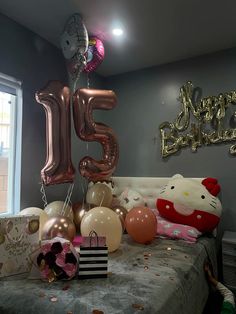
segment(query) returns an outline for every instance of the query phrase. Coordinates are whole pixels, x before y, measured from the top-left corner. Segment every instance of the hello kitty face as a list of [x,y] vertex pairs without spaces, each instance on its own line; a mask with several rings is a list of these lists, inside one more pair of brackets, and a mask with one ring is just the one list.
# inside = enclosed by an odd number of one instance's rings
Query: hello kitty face
[[88,35],[87,30],[79,14],[74,14],[67,22],[65,29],[62,35],[61,36],[61,42],[60,42],[63,53],[65,58],[69,60],[70,59],[76,54],[78,53],[83,54],[87,51],[88,47]]
[[141,194],[133,190],[126,189],[128,190],[123,191],[119,197],[118,198],[121,206],[123,206],[126,210],[130,211],[132,208],[141,206],[145,206],[145,202]]
[[222,210],[221,202],[216,196],[220,189],[216,179],[206,179],[201,182],[193,179],[186,179],[179,175],[172,178],[167,185],[166,185],[161,189],[157,203],[157,207],[161,215],[169,220],[177,223],[189,225],[195,227],[201,232],[214,230],[219,221]]

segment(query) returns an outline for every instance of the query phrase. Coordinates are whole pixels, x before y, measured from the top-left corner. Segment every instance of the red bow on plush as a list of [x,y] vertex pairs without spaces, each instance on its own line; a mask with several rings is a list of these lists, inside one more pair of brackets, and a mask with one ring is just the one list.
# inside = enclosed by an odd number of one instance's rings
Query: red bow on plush
[[218,180],[214,178],[207,178],[203,180],[202,183],[206,188],[213,196],[217,196],[221,189],[220,185],[218,184]]

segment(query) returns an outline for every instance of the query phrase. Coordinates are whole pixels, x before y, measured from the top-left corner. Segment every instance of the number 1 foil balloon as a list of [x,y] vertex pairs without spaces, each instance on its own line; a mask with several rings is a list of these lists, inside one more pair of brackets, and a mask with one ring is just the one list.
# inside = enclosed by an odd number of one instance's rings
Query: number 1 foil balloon
[[97,67],[101,64],[104,59],[105,53],[103,42],[99,39],[95,37],[91,37],[89,40],[89,43],[87,55],[87,63],[84,69],[84,72],[89,73],[95,71]]
[[49,185],[62,183],[73,182],[75,174],[75,170],[71,160],[71,128],[70,105],[70,93],[69,88],[65,86],[59,81],[50,81],[44,88],[36,93],[36,98],[37,102],[43,105],[46,116],[46,144],[47,152],[45,165],[41,172],[41,177],[45,185]]

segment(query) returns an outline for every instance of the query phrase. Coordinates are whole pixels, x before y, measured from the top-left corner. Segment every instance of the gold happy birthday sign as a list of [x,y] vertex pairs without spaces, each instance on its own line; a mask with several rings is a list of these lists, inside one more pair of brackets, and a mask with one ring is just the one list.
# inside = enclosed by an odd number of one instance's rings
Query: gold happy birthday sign
[[[236,104],[236,91],[231,91],[226,93],[222,93],[217,96],[210,96],[201,99],[198,102],[193,100],[194,96],[194,88],[192,82],[188,82],[180,88],[180,94],[179,99],[182,105],[181,111],[173,123],[168,122],[164,122],[159,126],[161,138],[161,149],[162,157],[166,157],[175,153],[182,148],[187,146],[191,147],[192,152],[196,152],[198,147],[225,142],[230,142],[236,140],[236,128],[224,128],[224,122],[227,108],[232,104]],[[232,145],[229,150],[230,154],[236,155],[236,145]],[[190,112],[197,121],[190,124]],[[211,126],[211,130],[206,130],[206,126]],[[181,133],[187,130],[189,128],[189,133]],[[233,116],[236,117],[236,113],[234,112]]]

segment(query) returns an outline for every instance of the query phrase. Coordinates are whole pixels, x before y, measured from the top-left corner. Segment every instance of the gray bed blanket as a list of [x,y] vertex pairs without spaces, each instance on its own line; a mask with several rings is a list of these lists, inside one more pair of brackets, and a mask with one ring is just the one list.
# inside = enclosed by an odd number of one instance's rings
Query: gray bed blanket
[[50,284],[43,281],[18,278],[8,278],[0,281],[0,314],[91,314],[95,309],[107,314],[125,313],[172,314],[201,314],[208,296],[208,287],[203,269],[204,260],[209,257],[214,265],[216,265],[215,238],[201,237],[196,244],[190,244],[180,240],[157,239],[150,245],[140,245],[133,242],[126,234],[119,250],[109,255],[109,274],[107,279],[97,279],[62,281],[55,282]]

